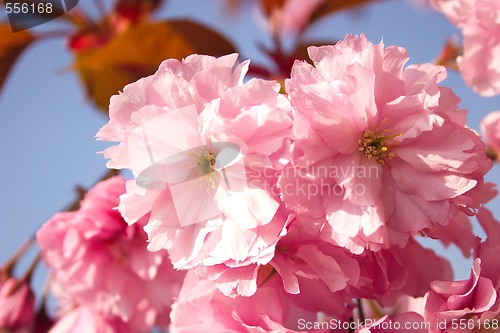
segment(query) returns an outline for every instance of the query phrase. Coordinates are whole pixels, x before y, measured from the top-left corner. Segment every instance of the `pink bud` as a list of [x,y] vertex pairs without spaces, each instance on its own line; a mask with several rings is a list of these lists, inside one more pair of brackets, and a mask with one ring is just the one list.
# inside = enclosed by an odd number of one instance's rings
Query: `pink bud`
[[27,325],[32,321],[34,314],[34,301],[35,299],[34,294],[28,283],[22,283],[15,279],[10,278],[0,285],[0,329],[15,330],[23,327]]

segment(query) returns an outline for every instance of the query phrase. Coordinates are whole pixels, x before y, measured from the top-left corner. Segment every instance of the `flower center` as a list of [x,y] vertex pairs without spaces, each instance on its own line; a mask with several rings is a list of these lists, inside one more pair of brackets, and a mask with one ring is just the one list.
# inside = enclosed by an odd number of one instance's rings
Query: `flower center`
[[385,164],[385,160],[390,160],[396,155],[388,150],[390,150],[390,146],[396,144],[392,139],[397,136],[399,136],[402,134],[390,135],[385,134],[390,130],[387,129],[383,131],[384,132],[368,130],[363,133],[363,138],[358,140],[359,146],[359,150],[369,159],[375,159],[376,162],[382,165]]
[[196,167],[199,173],[199,176],[208,181],[207,192],[210,188],[215,189],[217,185],[217,175],[215,171],[216,156],[206,147],[203,147],[200,152],[195,154],[190,154],[194,159]]
[[207,175],[215,171],[214,164],[215,166],[215,157],[212,152],[208,151],[208,148],[207,151],[203,152],[201,156],[199,156],[195,157],[195,162],[199,171],[201,175]]

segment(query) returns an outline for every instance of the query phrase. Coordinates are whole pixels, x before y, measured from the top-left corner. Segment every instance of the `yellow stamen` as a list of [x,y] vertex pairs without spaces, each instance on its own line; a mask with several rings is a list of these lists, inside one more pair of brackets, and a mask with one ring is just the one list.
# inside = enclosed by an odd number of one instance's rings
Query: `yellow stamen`
[[[200,175],[200,177],[208,181],[208,186],[204,189],[208,192],[210,189],[214,190],[217,186],[217,175],[215,172],[215,168],[216,158],[212,152],[208,148],[204,148],[201,152],[201,154],[197,154],[191,153],[190,155],[194,158],[196,166]],[[203,189],[203,183],[200,183],[200,188]]]
[[377,130],[373,131],[372,130],[368,130],[363,133],[363,138],[358,140],[359,146],[359,151],[364,153],[365,156],[369,159],[373,158],[378,163],[382,165],[385,164],[385,160],[389,160],[393,158],[395,154],[389,151],[390,146],[398,143],[391,139],[403,134],[399,133],[394,135],[390,135],[386,134],[391,130],[387,129],[382,132]]

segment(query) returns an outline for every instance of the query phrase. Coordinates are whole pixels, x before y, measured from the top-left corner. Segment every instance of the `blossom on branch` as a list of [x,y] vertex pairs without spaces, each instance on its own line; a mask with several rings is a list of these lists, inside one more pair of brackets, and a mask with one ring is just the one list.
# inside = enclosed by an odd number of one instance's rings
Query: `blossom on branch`
[[500,61],[499,57],[500,47],[500,20],[499,16],[500,8],[500,3],[496,0],[430,0],[435,9],[441,12],[455,25],[462,30],[463,38],[463,55],[457,58],[457,62],[465,82],[470,86],[478,93],[484,96],[492,96],[500,93]]
[[481,124],[481,131],[484,138],[486,145],[486,152],[489,158],[494,161],[500,161],[500,111],[496,111],[490,113],[482,119]]
[[[276,242],[285,234],[289,212],[280,209],[279,192],[273,190],[277,172],[282,166],[287,154],[287,139],[292,135],[290,106],[287,98],[279,94],[279,86],[276,82],[253,79],[243,84],[243,79],[248,67],[248,62],[236,63],[238,55],[234,54],[219,58],[197,55],[189,56],[181,62],[171,59],[163,62],[155,74],[126,86],[123,93],[111,99],[110,120],[98,133],[99,139],[119,141],[119,145],[106,150],[105,155],[111,159],[107,166],[132,170],[137,177],[127,183],[127,193],[122,196],[119,208],[126,220],[132,224],[147,214],[148,223],[145,228],[149,238],[148,248],[152,251],[167,249],[175,269],[187,269],[200,266],[224,265],[232,268],[266,264],[272,259]],[[245,294],[252,294],[252,290],[241,290]]]
[[463,333],[490,332],[497,332],[500,328],[500,300],[499,296],[500,290],[500,265],[498,258],[500,235],[500,223],[495,220],[491,212],[485,208],[481,208],[477,215],[478,220],[486,233],[488,239],[479,243],[478,237],[475,252],[475,257],[470,276],[468,280],[450,282],[446,281],[435,281],[430,285],[430,291],[426,294],[424,318],[431,324],[430,333],[458,332]]
[[[437,86],[447,75],[444,67],[427,64],[404,66],[408,57],[405,49],[393,46],[385,48],[382,43],[374,45],[363,35],[359,37],[350,36],[333,46],[311,47],[307,50],[315,65],[297,61],[286,84],[293,111],[295,140],[290,164],[283,171],[279,184],[285,205],[299,215],[309,227],[310,231],[331,242],[347,248],[354,253],[362,253],[365,248],[378,250],[396,245],[402,247],[406,245],[410,236],[424,229],[432,230],[439,225],[446,225],[459,210],[471,214],[470,209],[480,206],[474,191],[481,191],[484,175],[491,166],[483,152],[484,146],[477,134],[464,125],[463,113],[457,108],[458,98],[448,89]],[[306,187],[307,191],[293,190]]]
[[[131,226],[127,225],[116,208],[119,202],[119,196],[125,192],[125,179],[119,175],[99,183],[88,192],[77,211],[57,213],[43,225],[37,233],[37,242],[41,249],[45,264],[52,269],[53,292],[61,300],[60,316],[65,324],[55,324],[62,331],[67,323],[83,320],[94,313],[102,317],[103,324],[119,322],[131,332],[147,332],[154,326],[167,327],[171,301],[178,293],[184,274],[173,269],[167,254],[162,252],[154,253],[147,251],[146,246],[147,237],[142,228],[145,224],[145,218]],[[96,326],[101,325],[101,319],[95,319]]]
[[10,278],[5,281],[0,281],[0,331],[4,331],[21,332],[28,329],[33,323],[34,317],[34,310],[35,296],[29,284],[13,278]]

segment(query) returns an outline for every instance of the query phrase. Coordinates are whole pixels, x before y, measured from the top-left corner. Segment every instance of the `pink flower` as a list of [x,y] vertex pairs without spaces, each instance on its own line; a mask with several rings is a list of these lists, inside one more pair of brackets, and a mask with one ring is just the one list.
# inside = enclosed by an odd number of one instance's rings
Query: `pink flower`
[[127,326],[117,318],[111,320],[89,307],[84,306],[80,306],[64,314],[64,316],[59,319],[49,333],[85,333],[89,332],[98,333],[124,333],[128,332],[132,333]]
[[292,225],[286,236],[282,238],[278,244],[276,254],[270,264],[282,278],[284,289],[291,294],[296,294],[303,293],[299,281],[304,278],[322,283],[326,286],[331,293],[344,290],[349,286],[357,286],[359,282],[361,267],[360,269],[358,258],[345,249],[314,238]]
[[422,297],[428,291],[430,283],[435,280],[444,280],[451,279],[453,275],[451,264],[445,259],[439,256],[432,250],[424,248],[417,242],[414,241],[403,248],[394,247],[387,250],[381,250],[376,252],[366,251],[361,255],[357,256],[359,265],[361,269],[360,276],[357,284],[348,287],[347,291],[351,296],[356,298],[375,299],[381,306],[392,306],[402,297],[410,296],[415,297]]
[[469,280],[453,282],[436,281],[431,284],[431,289],[426,296],[425,313],[426,320],[433,324],[429,333],[459,332],[463,333],[468,332],[497,331],[500,327],[500,300],[498,296],[500,292],[500,263],[498,259],[498,254],[500,250],[500,224],[494,218],[490,211],[483,207],[478,210],[477,218],[487,235],[486,241],[476,244],[475,256]]
[[486,151],[488,155],[492,160],[496,161],[500,161],[500,111],[496,111],[488,114],[481,122],[481,131],[484,139],[486,143]]
[[[493,283],[496,291],[500,295],[500,261],[498,260],[498,256],[500,249],[500,223],[494,219],[493,214],[489,210],[484,207],[481,207],[478,212],[477,217],[481,225],[487,236],[486,240],[477,245],[475,253],[476,256],[481,259],[481,275],[490,279]],[[500,309],[500,299],[498,305]]]
[[15,331],[21,329],[26,329],[32,322],[34,318],[34,308],[35,296],[29,285],[29,284],[21,282],[13,278],[10,278],[5,281],[0,283],[0,331]]
[[[118,319],[126,323],[132,332],[148,332],[154,324],[164,327],[169,323],[164,321],[168,315],[173,297],[177,295],[184,274],[174,271],[166,253],[152,253],[147,250],[147,238],[142,229],[146,221],[142,220],[135,225],[129,227],[115,208],[118,204],[119,196],[125,192],[125,179],[121,177],[113,177],[98,184],[88,192],[77,211],[58,213],[45,223],[37,233],[37,242],[41,249],[45,262],[52,270],[53,281],[56,287],[55,292],[63,302],[66,309],[71,309],[75,306],[82,306],[90,309],[111,321]],[[79,312],[78,317],[86,315],[89,310],[83,314]]]
[[475,257],[469,280],[451,282],[443,281],[436,281],[431,284],[431,290],[426,294],[424,318],[431,324],[430,333],[458,332],[462,333],[492,331],[496,332],[500,327],[500,300],[498,296],[500,292],[500,265],[498,259],[498,254],[500,250],[500,224],[493,217],[490,211],[485,208],[481,208],[477,215],[478,220],[486,233],[487,239],[476,246]]
[[[173,333],[182,332],[186,333],[205,332],[275,332],[279,333],[304,332],[329,332],[328,328],[311,330],[313,323],[320,323],[321,319],[316,310],[310,310],[309,306],[314,305],[314,300],[321,300],[322,295],[318,293],[313,294],[309,293],[304,294],[304,299],[299,298],[303,295],[290,295],[283,291],[280,280],[273,277],[269,278],[260,286],[255,294],[250,297],[227,298],[219,291],[211,281],[199,279],[193,272],[189,270],[178,300],[174,303],[171,315],[172,326],[169,330]],[[309,292],[318,292],[320,289],[308,289]],[[340,330],[339,333],[348,333]]]
[[442,12],[452,23],[462,30],[463,38],[463,56],[458,57],[457,61],[464,79],[468,85],[472,87],[474,91],[484,96],[491,96],[500,93],[500,17],[498,13],[500,12],[500,3],[496,0],[431,0],[432,4],[437,10]]
[[196,55],[189,56],[181,62],[172,59],[165,61],[154,75],[128,85],[122,94],[111,99],[110,122],[100,130],[97,137],[107,140],[118,140],[120,144],[105,151],[110,167],[128,168],[134,172],[136,179],[128,182],[126,194],[122,196],[119,209],[130,224],[148,214],[149,221],[145,229],[149,237],[148,249],[152,251],[167,249],[175,268],[184,269],[200,266],[224,265],[231,268],[266,264],[272,259],[276,242],[286,233],[288,213],[280,209],[279,193],[272,192],[277,173],[286,157],[286,139],[292,135],[290,103],[279,91],[279,83],[253,79],[243,84],[243,77],[248,68],[248,62],[235,65],[237,54],[218,58]]
[[425,229],[432,230],[438,225],[447,225],[458,209],[468,212],[479,204],[474,191],[482,187],[484,174],[491,166],[483,154],[484,145],[476,134],[464,125],[463,111],[457,111],[458,98],[448,89],[437,87],[446,75],[445,68],[431,64],[413,65],[403,68],[408,58],[405,49],[392,46],[385,49],[383,44],[372,45],[364,35],[360,37],[349,36],[334,46],[311,47],[307,50],[315,65],[297,61],[293,68],[291,78],[285,82],[294,113],[294,141],[292,161],[283,171],[279,183],[284,203],[299,215],[299,219],[313,234],[358,254],[367,248],[375,251],[395,245],[404,246],[411,235]]
[[494,317],[500,313],[500,306],[495,288],[491,279],[481,276],[481,259],[475,259],[469,280],[453,282],[441,281],[436,281],[431,284],[431,290],[427,293],[425,303],[425,320],[430,323],[431,327],[429,330],[430,333],[476,332],[475,329],[482,329],[499,328],[499,319]]

